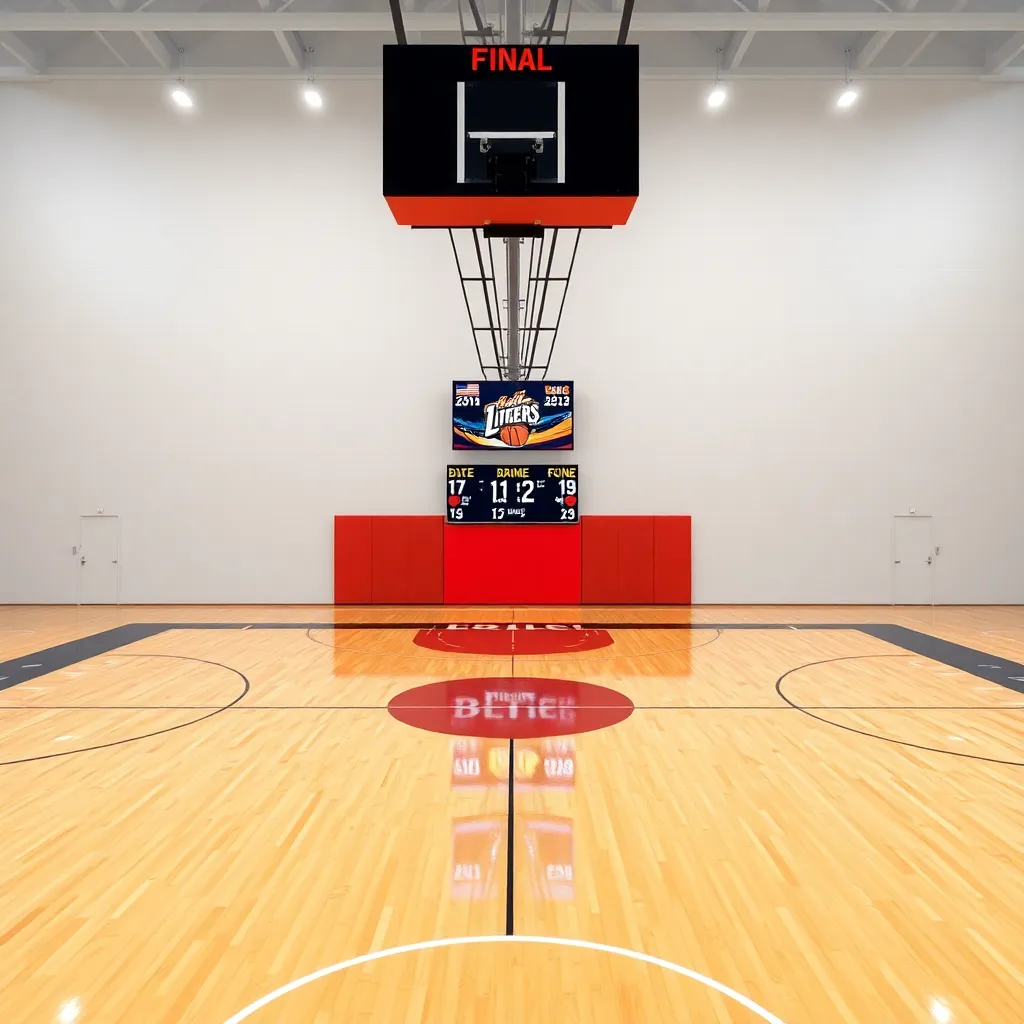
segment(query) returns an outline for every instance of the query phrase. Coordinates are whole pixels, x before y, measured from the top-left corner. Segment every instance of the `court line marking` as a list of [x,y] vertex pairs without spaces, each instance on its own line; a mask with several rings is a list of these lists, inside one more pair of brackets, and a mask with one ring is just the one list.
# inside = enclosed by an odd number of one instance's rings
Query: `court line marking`
[[250,681],[242,672],[228,665],[215,661],[180,655],[139,653],[116,655],[106,661],[109,663],[118,659],[137,658],[175,659],[211,665],[231,672],[243,680],[243,689],[229,704],[218,707],[210,713],[191,720],[145,734],[131,736],[105,743],[54,753],[37,755],[0,762],[0,767],[16,765],[46,760],[116,747],[129,743],[164,735],[207,720],[237,705],[250,691]]
[[866,654],[843,656],[810,662],[791,668],[778,677],[775,683],[775,690],[779,697],[791,707],[824,724],[858,735],[917,750],[937,753],[995,764],[1024,767],[1024,761],[1014,761],[961,752],[938,747],[929,746],[856,728],[813,713],[805,706],[796,703],[783,691],[782,684],[788,677],[805,669],[842,662],[857,662],[869,659],[905,657],[907,655],[885,654]]
[[554,945],[607,953],[646,963],[697,982],[738,1003],[770,1024],[786,1024],[782,1020],[744,995],[717,981],[693,970],[651,955],[615,946],[578,939],[555,937],[515,935],[494,935],[434,939],[385,949],[369,953],[328,966],[283,985],[245,1007],[227,1020],[224,1024],[238,1024],[272,1002],[306,985],[347,969],[401,954],[454,946],[493,943],[510,943]]

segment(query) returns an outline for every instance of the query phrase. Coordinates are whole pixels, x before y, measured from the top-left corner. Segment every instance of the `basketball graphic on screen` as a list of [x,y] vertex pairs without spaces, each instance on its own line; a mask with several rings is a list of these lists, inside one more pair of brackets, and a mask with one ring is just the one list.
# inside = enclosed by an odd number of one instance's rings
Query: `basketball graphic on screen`
[[510,447],[521,447],[525,445],[529,437],[529,429],[525,424],[519,423],[512,423],[502,427],[500,433],[500,438],[503,443]]

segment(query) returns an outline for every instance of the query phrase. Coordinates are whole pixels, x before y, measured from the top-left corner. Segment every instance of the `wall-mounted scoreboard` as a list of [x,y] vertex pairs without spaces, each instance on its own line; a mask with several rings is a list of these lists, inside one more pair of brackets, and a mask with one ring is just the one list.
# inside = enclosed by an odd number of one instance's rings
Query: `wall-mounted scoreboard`
[[449,465],[447,472],[447,522],[452,523],[549,523],[574,524],[579,522],[578,467],[574,465],[496,465]]

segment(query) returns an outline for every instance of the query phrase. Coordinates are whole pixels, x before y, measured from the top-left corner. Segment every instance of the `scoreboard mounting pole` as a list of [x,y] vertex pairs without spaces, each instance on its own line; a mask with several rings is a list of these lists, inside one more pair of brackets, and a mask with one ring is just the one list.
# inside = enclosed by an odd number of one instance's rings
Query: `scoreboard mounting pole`
[[[518,236],[510,236],[506,238],[507,254],[507,314],[508,318],[507,339],[507,379],[511,381],[520,380],[520,335],[519,328],[520,240]],[[505,0],[504,11],[505,17],[504,34],[506,44],[517,44],[522,42],[523,30],[523,0]]]
[[518,381],[520,377],[519,314],[520,240],[518,236],[506,237],[507,255],[508,303],[507,318],[507,380]]
[[523,33],[523,5],[522,0],[505,0],[504,6],[505,22],[504,29],[505,43],[510,45],[522,43]]

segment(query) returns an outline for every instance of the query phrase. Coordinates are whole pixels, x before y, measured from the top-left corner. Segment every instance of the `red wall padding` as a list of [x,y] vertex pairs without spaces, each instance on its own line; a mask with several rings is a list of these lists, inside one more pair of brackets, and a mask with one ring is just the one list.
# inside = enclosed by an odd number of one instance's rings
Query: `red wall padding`
[[619,517],[618,548],[619,604],[654,604],[654,517],[646,516]]
[[334,522],[334,604],[368,604],[371,600],[371,516],[336,516]]
[[684,516],[584,516],[578,526],[447,525],[442,516],[335,516],[335,604],[689,604],[691,599],[691,519]]
[[583,538],[582,597],[584,604],[685,604],[690,602],[690,517],[658,516],[589,516],[582,517]]
[[582,541],[582,602],[588,604],[614,604],[619,602],[618,571],[618,517],[585,515],[581,519]]
[[654,520],[654,603],[659,604],[691,604],[692,563],[691,559],[692,543],[692,521],[690,516],[656,516]]
[[443,578],[443,540],[444,518],[440,516],[373,516],[371,527],[371,604],[440,604],[444,599]]
[[579,604],[581,600],[581,526],[543,525],[446,525],[444,529],[444,603],[449,604]]

